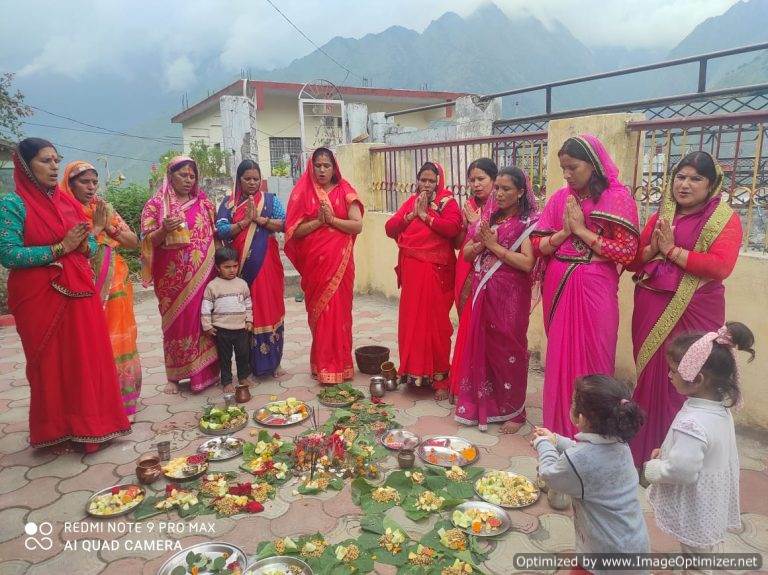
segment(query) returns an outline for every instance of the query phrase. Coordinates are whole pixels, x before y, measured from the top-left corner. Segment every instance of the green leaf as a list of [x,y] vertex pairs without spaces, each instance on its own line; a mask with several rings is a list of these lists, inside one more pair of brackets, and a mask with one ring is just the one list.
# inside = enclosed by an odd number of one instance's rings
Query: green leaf
[[351,482],[351,493],[353,502],[360,507],[365,496],[369,496],[375,487],[375,486],[362,477],[358,477]]
[[399,470],[391,472],[384,484],[389,487],[395,488],[400,494],[402,499],[403,498],[407,497],[417,486],[410,477],[406,476],[406,471]]
[[156,496],[149,496],[144,499],[134,510],[133,514],[134,520],[139,521],[161,514],[166,513],[167,510],[159,510],[155,508],[156,504],[164,499],[164,497]]
[[187,569],[185,566],[179,565],[172,570],[170,575],[187,575]]
[[334,490],[339,491],[343,489],[345,484],[344,480],[340,478],[334,478],[336,479],[332,479],[329,483],[329,488]]
[[277,556],[278,554],[273,541],[266,542],[261,542],[257,547],[257,551],[256,555],[257,559],[262,559]]
[[474,495],[473,483],[463,482],[449,482],[445,488],[445,492],[454,500],[464,500],[472,498]]
[[226,559],[222,556],[220,556],[215,559],[214,560],[211,566],[211,568],[215,570],[219,570],[223,568],[226,562]]
[[446,487],[449,483],[445,476],[435,475],[428,475],[425,479],[424,486],[433,491],[437,491]]

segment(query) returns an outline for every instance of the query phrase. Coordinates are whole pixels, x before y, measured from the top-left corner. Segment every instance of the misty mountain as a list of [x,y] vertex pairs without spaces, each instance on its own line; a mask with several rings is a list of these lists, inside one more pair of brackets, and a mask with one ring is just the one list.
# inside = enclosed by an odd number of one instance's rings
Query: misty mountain
[[[349,74],[317,50],[278,70],[248,72],[252,79],[304,82],[321,77],[343,85],[368,85],[383,87],[460,91],[483,94],[697,54],[768,40],[768,0],[752,0],[737,3],[722,15],[702,22],[671,51],[618,48],[588,48],[557,20],[547,25],[525,12],[511,17],[493,4],[485,4],[465,18],[450,12],[438,17],[421,33],[398,25],[358,39],[335,37],[321,48],[349,69]],[[25,125],[27,135],[46,136],[60,144],[138,159],[108,158],[111,172],[122,171],[130,180],[145,181],[150,164],[170,148],[180,149],[181,127],[169,123],[170,117],[183,109],[181,94],[164,92],[159,67],[151,54],[140,54],[128,70],[123,69],[77,81],[57,76],[19,79],[17,83],[31,104],[99,126],[155,138],[147,140]],[[646,72],[631,78],[617,78],[554,89],[553,109],[560,110],[695,91],[698,67],[689,65],[669,70]],[[751,54],[709,63],[709,87],[733,86],[768,80],[768,54]],[[195,63],[198,73],[197,89],[185,95],[190,105],[236,79],[221,67],[217,53],[208,53]],[[544,93],[504,98],[504,115],[511,118],[544,112]],[[39,112],[29,122],[89,129]],[[61,147],[66,159],[82,158],[95,162],[98,155]]]

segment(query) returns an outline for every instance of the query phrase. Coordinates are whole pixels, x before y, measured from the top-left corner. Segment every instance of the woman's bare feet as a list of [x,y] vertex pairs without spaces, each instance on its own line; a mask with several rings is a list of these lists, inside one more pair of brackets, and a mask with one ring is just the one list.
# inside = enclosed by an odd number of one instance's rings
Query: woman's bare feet
[[223,387],[223,393],[226,394],[230,393],[234,393],[234,387],[232,384],[228,384]]
[[165,386],[163,390],[164,393],[174,395],[179,393],[179,391],[178,384],[174,382],[168,381],[167,381]]
[[524,422],[507,421],[507,422],[503,424],[499,430],[499,433],[504,434],[513,434],[520,430],[520,429],[524,424]]
[[437,389],[439,390],[435,390],[434,397],[435,401],[442,401],[448,399],[449,395],[449,391],[446,389]]
[[54,445],[50,447],[50,451],[57,456],[74,452],[74,444],[70,441],[65,441]]

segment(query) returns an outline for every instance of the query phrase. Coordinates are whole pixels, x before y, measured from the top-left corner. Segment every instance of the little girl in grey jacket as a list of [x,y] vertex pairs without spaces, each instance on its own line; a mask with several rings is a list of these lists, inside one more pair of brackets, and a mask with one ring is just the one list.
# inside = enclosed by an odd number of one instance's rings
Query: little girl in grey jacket
[[[573,503],[576,552],[594,554],[632,554],[649,552],[649,542],[644,518],[638,499],[638,475],[627,443],[637,432],[642,424],[643,416],[638,406],[630,399],[631,395],[626,385],[608,376],[591,374],[576,381],[571,414],[572,421],[580,431],[575,437],[576,441],[557,435],[544,428],[536,428],[533,443],[539,454],[539,473],[551,490],[571,495]],[[582,568],[598,573],[611,572],[586,563]]]

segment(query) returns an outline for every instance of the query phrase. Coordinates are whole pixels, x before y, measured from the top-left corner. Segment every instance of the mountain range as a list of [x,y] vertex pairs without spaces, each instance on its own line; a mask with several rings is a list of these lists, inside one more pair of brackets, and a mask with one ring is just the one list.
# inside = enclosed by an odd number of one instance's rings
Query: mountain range
[[[730,48],[768,40],[768,0],[739,1],[721,15],[702,22],[672,50],[613,48],[590,48],[573,36],[566,26],[556,21],[546,24],[532,16],[509,17],[493,3],[484,4],[465,18],[449,11],[433,21],[420,33],[398,25],[358,39],[335,37],[321,49],[376,87],[408,88],[461,91],[481,94]],[[65,159],[82,158],[95,162],[100,155],[64,147],[69,146],[136,159],[108,158],[110,171],[124,173],[129,180],[146,181],[150,163],[170,148],[179,149],[181,126],[170,124],[169,118],[181,109],[181,96],[160,91],[159,69],[143,64],[79,82],[58,76],[18,80],[18,84],[31,104],[86,122],[157,140],[59,130],[25,124],[26,135],[47,136],[60,145]],[[644,73],[635,77],[603,80],[586,85],[557,89],[553,93],[554,110],[696,91],[697,66],[689,65],[683,68]],[[278,70],[249,72],[252,78],[301,82],[322,77],[339,84],[360,85],[360,79],[352,78],[317,49]],[[723,87],[768,81],[768,51],[729,58],[709,64],[708,87]],[[198,63],[200,88],[189,96],[190,105],[236,79],[218,64],[218,54],[210,53]],[[506,117],[543,112],[543,94],[505,98],[503,109]],[[89,129],[39,111],[29,122]]]

